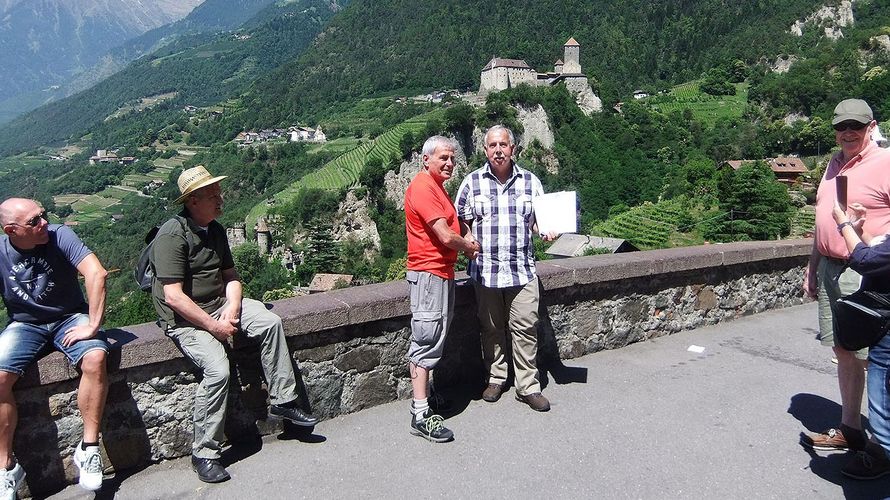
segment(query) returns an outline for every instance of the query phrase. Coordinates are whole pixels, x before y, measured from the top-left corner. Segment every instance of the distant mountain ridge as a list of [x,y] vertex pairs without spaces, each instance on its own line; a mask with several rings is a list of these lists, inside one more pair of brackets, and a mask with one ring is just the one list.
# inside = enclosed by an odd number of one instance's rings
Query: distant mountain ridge
[[[259,23],[237,35],[229,31],[179,34],[156,51],[134,62],[125,69],[81,93],[43,106],[14,120],[3,127],[6,133],[0,133],[0,149],[7,152],[57,142],[81,135],[102,124],[104,119],[129,102],[144,97],[176,91],[176,99],[168,103],[173,106],[181,104],[202,105],[213,104],[244,91],[259,76],[298,56],[311,42],[346,1],[316,0],[292,0],[288,2],[265,0],[233,0],[254,8],[262,2],[267,4],[255,17]],[[232,0],[206,0],[217,6],[232,5]]]
[[96,63],[102,54],[126,41],[147,31],[182,18],[204,0],[155,0],[151,2],[132,0],[36,0],[20,1],[6,0],[0,20],[0,98],[7,99],[19,93],[38,90],[65,82],[72,75]]
[[[0,87],[0,124],[7,122],[18,115],[45,104],[74,94],[90,87],[123,69],[132,61],[180,38],[187,35],[235,29],[276,0],[187,0],[183,2],[165,0],[156,7],[163,9],[165,2],[176,6],[172,10],[177,13],[168,23],[139,31],[137,36],[126,39],[98,54],[90,64],[68,74],[62,81],[57,80],[52,84],[26,90],[6,98]],[[23,0],[0,0],[0,13],[4,12]],[[135,0],[103,0],[107,1],[125,1],[131,2]],[[3,1],[9,6],[5,10]],[[194,7],[190,12],[184,9]],[[184,10],[187,15],[180,15]]]

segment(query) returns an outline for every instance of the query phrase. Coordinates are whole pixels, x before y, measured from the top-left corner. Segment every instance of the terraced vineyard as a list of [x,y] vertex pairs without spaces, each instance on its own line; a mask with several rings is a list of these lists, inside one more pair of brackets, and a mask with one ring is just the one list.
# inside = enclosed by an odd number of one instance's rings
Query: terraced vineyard
[[[301,189],[312,188],[331,190],[346,188],[355,185],[365,163],[370,159],[380,159],[386,162],[391,158],[401,156],[400,141],[408,132],[415,134],[422,132],[427,127],[427,122],[440,117],[443,111],[437,110],[410,119],[382,134],[372,141],[366,142],[336,158],[319,169],[308,174],[273,196],[273,204],[283,204],[294,198]],[[251,228],[256,220],[267,213],[270,204],[265,201],[253,207],[247,217],[246,224]]]
[[801,238],[811,236],[815,229],[815,207],[807,205],[798,209],[796,213],[793,216],[791,222],[791,228],[789,237],[793,238],[796,237]]
[[747,100],[749,84],[745,83],[736,84],[736,94],[731,96],[712,96],[701,91],[699,87],[699,81],[692,81],[673,87],[668,94],[655,96],[646,99],[645,102],[653,109],[666,114],[675,111],[691,110],[695,119],[701,122],[711,126],[720,118],[736,118],[742,116]]
[[595,227],[594,231],[608,236],[625,239],[642,249],[663,248],[669,246],[669,239],[677,239],[676,235],[678,226],[684,215],[685,210],[680,203],[669,200],[655,204],[648,202],[609,219]]

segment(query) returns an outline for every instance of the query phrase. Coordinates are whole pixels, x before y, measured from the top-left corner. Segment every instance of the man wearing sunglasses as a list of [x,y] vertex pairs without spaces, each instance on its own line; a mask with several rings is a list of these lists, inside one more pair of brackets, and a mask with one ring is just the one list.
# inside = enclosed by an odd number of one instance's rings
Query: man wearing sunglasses
[[850,204],[859,203],[868,211],[863,228],[867,234],[884,234],[890,230],[890,174],[890,152],[881,148],[870,139],[876,125],[871,108],[864,100],[847,98],[836,106],[832,123],[837,144],[842,148],[830,160],[817,192],[816,207],[816,224],[813,249],[804,277],[803,287],[806,295],[818,300],[820,339],[823,345],[832,347],[838,363],[838,377],[842,409],[840,426],[818,434],[801,436],[803,446],[822,451],[864,450],[867,440],[861,428],[861,403],[865,380],[865,363],[867,349],[857,352],[848,351],[835,344],[834,331],[834,309],[837,299],[858,289],[861,277],[846,266],[849,253],[831,212],[838,199],[845,208]]
[[[105,281],[107,273],[98,259],[67,226],[47,223],[44,209],[32,199],[10,198],[0,204],[0,218],[5,236],[0,241],[0,289],[10,322],[0,335],[0,498],[13,498],[26,473],[13,455],[12,442],[18,414],[12,387],[48,344],[63,352],[71,363],[81,371],[81,378],[78,390],[78,406],[83,418],[83,440],[74,447],[73,460],[80,472],[79,485],[89,490],[101,489],[103,470],[99,448],[99,430],[107,392],[106,361],[108,345],[100,326],[103,320],[106,296]],[[84,298],[78,280],[78,273],[83,274],[88,302]]]

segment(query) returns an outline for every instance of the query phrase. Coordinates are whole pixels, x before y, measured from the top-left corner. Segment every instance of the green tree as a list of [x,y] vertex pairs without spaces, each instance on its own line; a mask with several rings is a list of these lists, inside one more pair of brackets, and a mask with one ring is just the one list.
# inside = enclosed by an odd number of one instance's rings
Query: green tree
[[791,203],[786,187],[777,181],[774,174],[764,162],[755,162],[741,167],[727,176],[721,186],[720,199],[720,210],[726,213],[726,217],[706,230],[706,236],[720,241],[749,240],[767,240],[787,235],[790,229]]

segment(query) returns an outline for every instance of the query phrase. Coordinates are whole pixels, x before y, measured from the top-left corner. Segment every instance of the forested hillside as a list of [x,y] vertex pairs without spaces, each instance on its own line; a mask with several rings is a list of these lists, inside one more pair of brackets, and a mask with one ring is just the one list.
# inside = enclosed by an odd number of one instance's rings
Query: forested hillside
[[456,0],[400,0],[385,2],[357,0],[330,24],[321,40],[299,59],[258,82],[247,102],[247,112],[266,117],[273,123],[289,117],[321,113],[331,103],[368,95],[442,88],[477,88],[480,69],[493,56],[522,59],[540,70],[550,69],[556,59],[562,57],[562,43],[572,36],[581,43],[581,68],[599,83],[595,87],[609,103],[644,83],[677,82],[697,78],[702,71],[734,58],[754,62],[765,55],[777,53],[786,40],[785,34],[794,20],[812,11],[817,3],[811,0],[760,0],[740,2],[709,0],[682,3],[671,0],[633,0],[622,2],[593,2],[577,0],[554,2],[493,0],[482,7],[476,2]]

